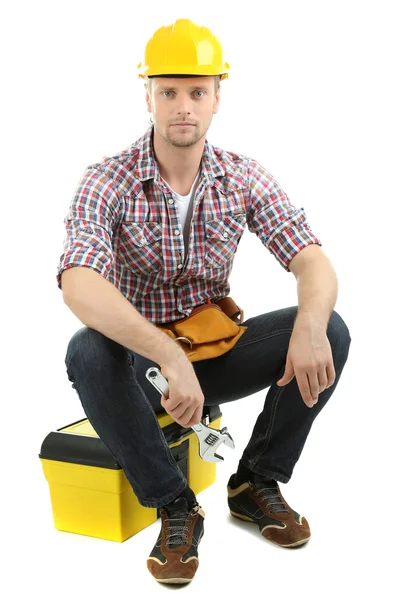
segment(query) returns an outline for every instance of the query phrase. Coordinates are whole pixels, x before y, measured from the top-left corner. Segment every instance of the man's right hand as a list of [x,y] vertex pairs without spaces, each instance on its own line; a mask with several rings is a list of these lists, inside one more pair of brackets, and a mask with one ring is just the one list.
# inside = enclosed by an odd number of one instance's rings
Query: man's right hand
[[172,363],[165,363],[159,367],[162,374],[168,381],[169,393],[169,397],[161,396],[161,405],[168,414],[180,425],[186,428],[200,423],[203,411],[204,397],[192,364],[184,354]]

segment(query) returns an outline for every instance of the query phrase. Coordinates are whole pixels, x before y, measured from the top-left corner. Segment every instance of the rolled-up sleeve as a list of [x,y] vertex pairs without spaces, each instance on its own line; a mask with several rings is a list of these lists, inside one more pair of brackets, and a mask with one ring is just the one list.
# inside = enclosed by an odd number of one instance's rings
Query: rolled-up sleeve
[[64,270],[76,266],[90,267],[106,278],[112,266],[114,258],[112,247],[113,227],[118,217],[120,205],[114,182],[103,170],[96,167],[90,166],[86,170],[80,180],[70,205],[68,213],[64,220],[66,232],[63,244],[63,250],[57,269],[57,285],[61,289],[61,275]]
[[290,262],[299,251],[311,244],[317,244],[321,246],[321,242],[312,232],[303,207],[298,209],[292,205],[287,196],[273,176],[254,160],[250,159],[248,167],[248,178],[249,186],[247,214],[246,218],[249,231],[256,234],[266,248],[271,252],[286,271],[290,271],[288,266]]

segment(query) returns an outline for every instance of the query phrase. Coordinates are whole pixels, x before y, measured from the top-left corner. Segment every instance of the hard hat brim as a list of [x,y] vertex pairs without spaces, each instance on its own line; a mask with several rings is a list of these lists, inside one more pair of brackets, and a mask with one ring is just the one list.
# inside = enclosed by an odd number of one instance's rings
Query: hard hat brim
[[223,66],[216,67],[208,65],[198,66],[194,69],[192,65],[169,65],[167,70],[165,66],[153,67],[152,68],[144,66],[141,73],[139,73],[139,77],[149,77],[167,75],[175,74],[178,75],[205,76],[214,76],[219,75],[227,77],[228,75],[229,67]]

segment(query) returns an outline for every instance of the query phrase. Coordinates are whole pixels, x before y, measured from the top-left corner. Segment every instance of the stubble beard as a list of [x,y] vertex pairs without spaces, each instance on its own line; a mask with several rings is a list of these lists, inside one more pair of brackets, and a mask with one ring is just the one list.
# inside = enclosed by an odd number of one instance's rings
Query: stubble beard
[[157,129],[159,133],[164,140],[171,145],[175,147],[189,147],[194,145],[198,143],[200,139],[206,135],[208,128],[201,132],[199,132],[197,126],[194,125],[192,135],[182,134],[169,135],[169,130],[168,128],[165,134]]

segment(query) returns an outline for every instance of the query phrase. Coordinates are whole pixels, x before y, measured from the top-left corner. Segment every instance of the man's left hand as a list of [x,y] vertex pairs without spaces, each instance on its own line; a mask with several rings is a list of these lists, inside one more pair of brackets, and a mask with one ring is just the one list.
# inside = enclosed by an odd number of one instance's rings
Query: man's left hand
[[289,345],[284,376],[276,384],[282,386],[286,385],[296,376],[299,389],[305,403],[310,409],[318,400],[318,395],[333,384],[336,376],[333,361],[331,347],[324,327],[320,325],[315,325],[298,318],[294,326]]

